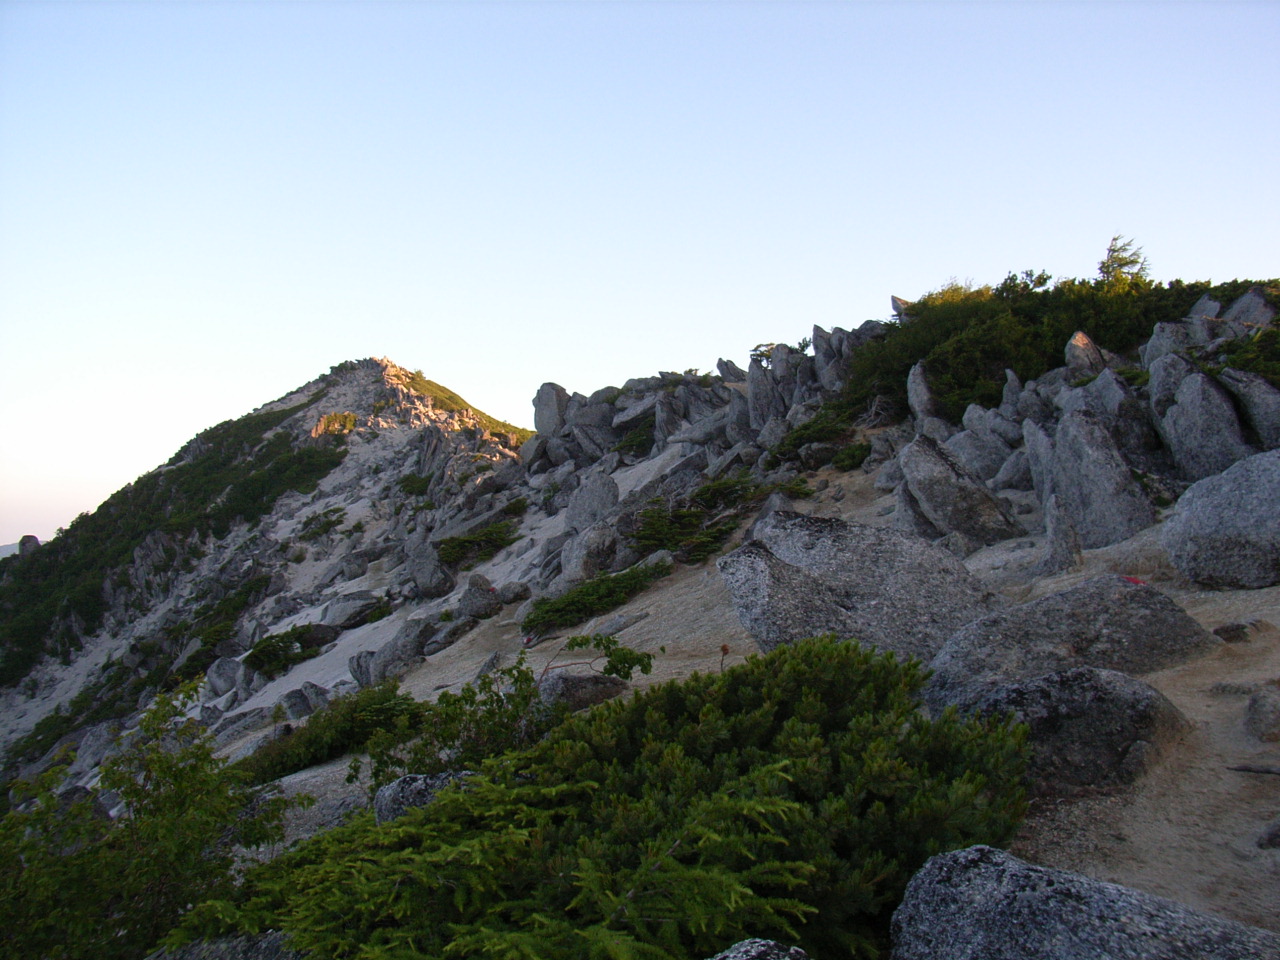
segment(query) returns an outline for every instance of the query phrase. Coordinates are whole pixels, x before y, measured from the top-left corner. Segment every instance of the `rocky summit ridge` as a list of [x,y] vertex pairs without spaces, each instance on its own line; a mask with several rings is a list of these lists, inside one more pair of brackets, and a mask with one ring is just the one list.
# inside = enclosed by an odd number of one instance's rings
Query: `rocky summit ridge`
[[[103,505],[102,531],[153,509],[156,524],[120,534],[120,562],[96,572],[97,601],[49,606],[39,649],[0,695],[0,739],[12,746],[9,774],[32,775],[68,744],[79,750],[69,784],[93,786],[97,767],[159,689],[185,677],[202,683],[193,711],[231,755],[242,756],[268,740],[282,713],[294,724],[343,694],[397,676],[422,694],[458,684],[538,643],[551,651],[563,629],[527,627],[540,602],[562,597],[594,578],[674,561],[677,575],[621,609],[584,618],[573,630],[666,641],[673,658],[666,677],[709,666],[681,642],[709,641],[661,634],[663,596],[728,613],[724,649],[735,658],[828,630],[932,663],[928,708],[1015,714],[1033,730],[1032,792],[1056,803],[1132,790],[1197,727],[1150,677],[1224,654],[1225,639],[1272,645],[1265,616],[1242,617],[1213,634],[1170,597],[1193,591],[1257,591],[1259,612],[1271,615],[1280,574],[1280,390],[1265,377],[1222,361],[1226,347],[1274,328],[1274,309],[1254,290],[1227,308],[1203,298],[1181,321],[1157,324],[1135,357],[1112,356],[1079,332],[1064,347],[1062,366],[1025,383],[1009,370],[998,404],[968,406],[959,422],[947,422],[924,363],[912,368],[900,417],[871,404],[839,438],[796,442],[848,384],[853,357],[890,330],[876,321],[852,331],[814,327],[810,351],[780,344],[758,351],[745,369],[721,359],[715,374],[663,373],[583,395],[544,383],[533,399],[535,434],[486,417],[442,386],[383,358],[348,362],[245,417],[201,433],[167,463]],[[1242,688],[1249,756],[1266,765],[1280,739],[1280,703],[1271,684]],[[930,947],[929,893],[914,887],[902,957],[1006,955]],[[57,540],[3,562],[0,587],[11,586],[44,555],[65,559]],[[297,657],[263,666],[265,644],[289,631],[309,630]],[[1280,914],[1249,908],[1239,920],[1280,930]],[[1234,932],[1249,949],[1280,951],[1274,936]],[[1143,902],[1143,923],[1160,930],[1159,906]],[[841,450],[857,448],[845,471],[828,465]],[[1197,922],[1178,913],[1178,937]]]

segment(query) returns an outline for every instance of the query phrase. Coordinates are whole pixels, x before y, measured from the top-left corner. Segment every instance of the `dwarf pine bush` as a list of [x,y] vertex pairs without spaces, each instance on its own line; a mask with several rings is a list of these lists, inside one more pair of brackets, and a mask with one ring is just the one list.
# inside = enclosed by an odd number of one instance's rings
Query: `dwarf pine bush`
[[279,797],[263,797],[250,790],[243,777],[214,756],[212,739],[202,726],[182,717],[183,698],[191,689],[178,696],[163,693],[142,720],[138,739],[123,753],[104,762],[101,788],[124,802],[125,814],[109,820],[95,802],[96,790],[77,799],[54,792],[64,772],[56,767],[33,784],[18,786],[28,801],[0,818],[0,956],[68,960],[134,960],[147,954],[194,902],[230,894],[241,849],[282,839],[281,819],[288,802]]
[[917,708],[922,668],[827,637],[783,647],[719,674],[671,682],[570,718],[530,748],[486,762],[475,777],[441,791],[432,804],[378,827],[366,816],[255,870],[237,897],[199,906],[174,942],[193,936],[284,929],[295,946],[326,958],[382,957],[700,958],[746,936],[771,936],[798,943],[816,957],[876,957],[886,947],[889,918],[913,872],[932,854],[977,843],[1007,843],[1023,813],[1024,732],[995,720],[961,719],[951,711],[932,721]]

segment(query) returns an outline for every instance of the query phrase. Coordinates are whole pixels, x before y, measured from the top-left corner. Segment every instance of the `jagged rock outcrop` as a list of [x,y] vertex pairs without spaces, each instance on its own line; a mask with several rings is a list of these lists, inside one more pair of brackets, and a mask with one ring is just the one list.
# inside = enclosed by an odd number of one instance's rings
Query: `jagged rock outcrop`
[[986,545],[1020,535],[1024,532],[1001,502],[991,493],[978,477],[967,471],[949,451],[928,436],[921,436],[904,448],[899,457],[905,483],[921,513],[942,535],[957,532],[980,545]]
[[1194,481],[1222,472],[1237,461],[1246,458],[1256,451],[1246,443],[1230,395],[1213,379],[1197,370],[1187,374],[1178,384],[1171,403],[1157,422],[1157,427],[1184,478]]
[[1257,960],[1280,957],[1280,935],[1202,913],[1172,901],[1064,871],[1034,866],[992,847],[977,846],[932,857],[908,884],[905,896],[892,918],[892,960],[1063,960],[1067,958],[1142,958],[1146,960]]
[[1072,588],[971,621],[949,636],[929,665],[933,672],[924,693],[932,710],[953,704],[970,710],[999,686],[1081,666],[1141,674],[1182,663],[1216,649],[1222,643],[1161,592],[1131,578],[1109,575],[1092,579]]
[[1052,493],[1058,495],[1060,508],[1073,521],[1083,548],[1096,548],[1124,540],[1155,522],[1155,511],[1102,421],[1089,411],[1077,411],[1063,416],[1054,439],[1050,473]]
[[1220,474],[1200,480],[1185,492],[1161,530],[1161,542],[1176,566],[1187,578],[1217,588],[1258,588],[1280,583],[1280,451],[1266,452],[1242,460]]
[[764,650],[828,631],[907,656],[929,658],[958,626],[997,609],[1001,603],[973,577],[953,555],[920,539],[891,530],[779,511],[771,514],[754,527],[754,539],[716,563],[727,584],[740,620]]

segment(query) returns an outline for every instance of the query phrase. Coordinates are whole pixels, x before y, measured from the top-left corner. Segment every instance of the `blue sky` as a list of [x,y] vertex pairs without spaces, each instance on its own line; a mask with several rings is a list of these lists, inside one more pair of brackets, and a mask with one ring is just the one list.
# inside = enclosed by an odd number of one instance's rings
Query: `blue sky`
[[890,294],[911,298],[955,278],[989,283],[1026,268],[1089,277],[1113,233],[1141,243],[1159,280],[1277,276],[1280,3],[347,3],[343,2],[0,3],[0,414],[8,427],[0,456],[0,543],[51,532],[170,455],[199,430],[280,396],[344,360],[383,355],[446,384],[493,415],[531,425],[530,397],[546,379],[582,392],[662,370],[711,369],[721,355],[742,363],[758,342],[801,340],[814,325],[851,327],[887,315]]

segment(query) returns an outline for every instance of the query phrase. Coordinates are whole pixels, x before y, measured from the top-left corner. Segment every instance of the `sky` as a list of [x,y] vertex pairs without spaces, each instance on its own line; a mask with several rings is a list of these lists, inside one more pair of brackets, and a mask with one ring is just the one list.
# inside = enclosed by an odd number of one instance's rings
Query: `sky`
[[890,294],[910,299],[953,280],[998,283],[1008,272],[1042,268],[1057,277],[1092,277],[1112,235],[1128,236],[1143,248],[1156,280],[1279,276],[1280,3],[1013,2],[995,3],[502,2],[0,2],[0,423],[0,545],[33,533],[42,539],[169,457],[196,432],[282,396],[345,360],[381,355],[447,385],[487,413],[531,427],[533,393],[546,380],[583,393],[663,370],[713,370],[720,356],[744,365],[753,346],[888,317]]

